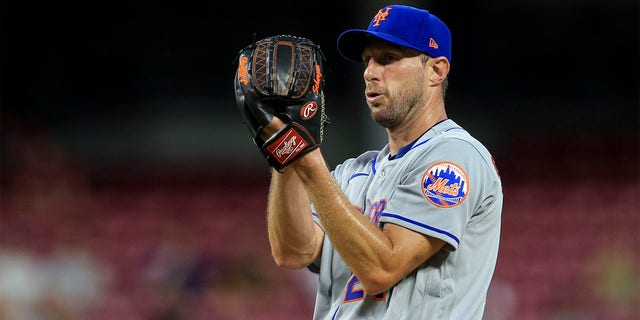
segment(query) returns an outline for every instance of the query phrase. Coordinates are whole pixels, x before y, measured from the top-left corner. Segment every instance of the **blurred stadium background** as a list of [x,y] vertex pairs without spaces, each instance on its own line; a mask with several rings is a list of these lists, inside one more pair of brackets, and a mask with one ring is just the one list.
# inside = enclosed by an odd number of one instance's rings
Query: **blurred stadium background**
[[[309,37],[319,43],[326,53],[328,111],[332,119],[323,149],[331,165],[385,143],[384,132],[371,124],[362,100],[361,67],[341,59],[334,48],[337,35],[345,29],[366,26],[373,13],[387,3],[379,1],[327,2],[256,1],[243,3],[187,2],[161,4],[148,2],[28,2],[12,0],[2,2],[1,206],[0,221],[0,318],[8,320],[37,319],[259,319],[311,319],[315,280],[310,273],[278,270],[270,259],[264,215],[269,174],[268,168],[253,146],[235,108],[232,87],[235,53],[253,38],[285,33]],[[436,1],[397,1],[428,8],[449,24],[453,35],[453,58],[447,102],[449,115],[483,141],[495,155],[505,188],[502,242],[498,264],[487,302],[486,320],[513,319],[639,319],[640,206],[638,1],[578,1],[488,0],[464,2]]]

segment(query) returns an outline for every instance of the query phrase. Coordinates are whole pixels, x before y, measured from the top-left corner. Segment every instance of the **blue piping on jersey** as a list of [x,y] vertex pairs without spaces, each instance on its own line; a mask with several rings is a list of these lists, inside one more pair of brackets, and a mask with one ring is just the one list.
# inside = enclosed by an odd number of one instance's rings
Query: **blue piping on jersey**
[[367,176],[370,174],[366,173],[355,173],[357,174],[353,174],[348,180],[348,182],[353,179],[359,176]]
[[412,149],[413,149],[415,142],[420,139],[418,138],[409,144],[399,149],[397,154],[395,156],[389,155],[389,160],[392,160],[401,158]]
[[430,138],[422,142],[412,146],[411,149],[412,149],[421,145],[425,143],[426,143],[432,139],[433,138]]
[[454,127],[450,128],[443,131],[446,132],[452,130],[463,129],[460,127]]
[[[432,139],[433,138],[429,138],[424,141],[421,142],[416,144],[416,143],[420,138],[419,136],[419,138],[415,140],[409,144],[399,149],[398,153],[394,156],[389,155],[389,159],[392,160],[401,158],[407,153],[411,150],[421,145],[426,143]],[[448,129],[444,130],[444,132],[450,131],[451,130],[460,129],[464,129],[460,127],[453,127]]]
[[377,157],[374,157],[371,165],[371,169],[374,175],[376,174],[376,167]]
[[[417,144],[413,145],[410,149],[412,149],[421,145],[431,140],[433,138],[430,138],[426,140]],[[462,129],[463,131],[463,128],[459,127],[453,127],[443,131],[446,132],[451,130]],[[397,157],[399,157],[398,155]]]
[[446,231],[438,229],[433,227],[407,218],[399,215],[388,213],[382,213],[381,216],[384,216],[394,218],[408,222],[419,226],[436,232],[442,234],[443,234],[453,239],[456,243],[460,242],[458,238],[452,234]]
[[340,306],[338,306],[338,307],[332,316],[332,318],[330,319],[335,320],[337,314],[340,308]]

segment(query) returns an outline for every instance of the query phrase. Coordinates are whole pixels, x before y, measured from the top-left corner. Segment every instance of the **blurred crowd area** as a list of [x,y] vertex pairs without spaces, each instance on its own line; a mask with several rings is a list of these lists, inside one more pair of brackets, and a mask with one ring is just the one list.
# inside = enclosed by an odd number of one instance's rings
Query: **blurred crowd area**
[[[169,170],[149,172],[128,168],[88,170],[43,131],[27,129],[4,146],[0,222],[0,320],[107,320],[292,319],[311,319],[315,294],[315,277],[305,270],[285,271],[277,268],[271,259],[266,231],[265,212],[269,176],[268,169],[254,171],[237,168],[185,174]],[[505,188],[502,242],[496,273],[488,295],[486,319],[551,320],[597,319],[624,320],[639,319],[640,215],[637,147],[632,140],[615,137],[610,140],[590,140],[588,144],[573,139],[570,144],[554,147],[549,142],[543,147],[523,138],[509,150],[513,153],[496,155]],[[617,149],[616,159],[609,157]]]

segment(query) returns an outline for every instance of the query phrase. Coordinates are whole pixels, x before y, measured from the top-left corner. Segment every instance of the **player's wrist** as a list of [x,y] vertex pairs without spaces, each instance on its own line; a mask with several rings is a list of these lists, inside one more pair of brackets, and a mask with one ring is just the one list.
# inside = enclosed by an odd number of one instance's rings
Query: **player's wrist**
[[326,163],[324,159],[320,148],[319,147],[305,153],[290,164],[296,169],[294,170],[298,171],[303,170],[320,166],[325,167]]

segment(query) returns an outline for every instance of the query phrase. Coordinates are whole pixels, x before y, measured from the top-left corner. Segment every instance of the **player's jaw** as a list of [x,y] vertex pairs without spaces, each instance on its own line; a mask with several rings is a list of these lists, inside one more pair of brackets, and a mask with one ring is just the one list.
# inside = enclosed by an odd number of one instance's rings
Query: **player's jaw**
[[377,114],[385,113],[384,109],[386,109],[389,105],[390,101],[388,97],[382,89],[371,89],[369,85],[365,91],[365,98],[366,102],[369,107],[372,117],[377,120]]
[[403,84],[399,90],[394,90],[390,88],[373,87],[373,85],[367,85],[365,92],[366,100],[370,110],[370,115],[377,123],[386,128],[392,130],[399,128],[416,116],[416,113],[422,108],[416,108],[421,102],[424,96],[420,86],[415,83],[409,82]]
[[392,106],[391,100],[389,96],[375,91],[370,91],[366,93],[366,97],[367,103],[369,107],[371,116],[377,123],[386,128],[391,129],[397,126],[399,121],[397,111]]

